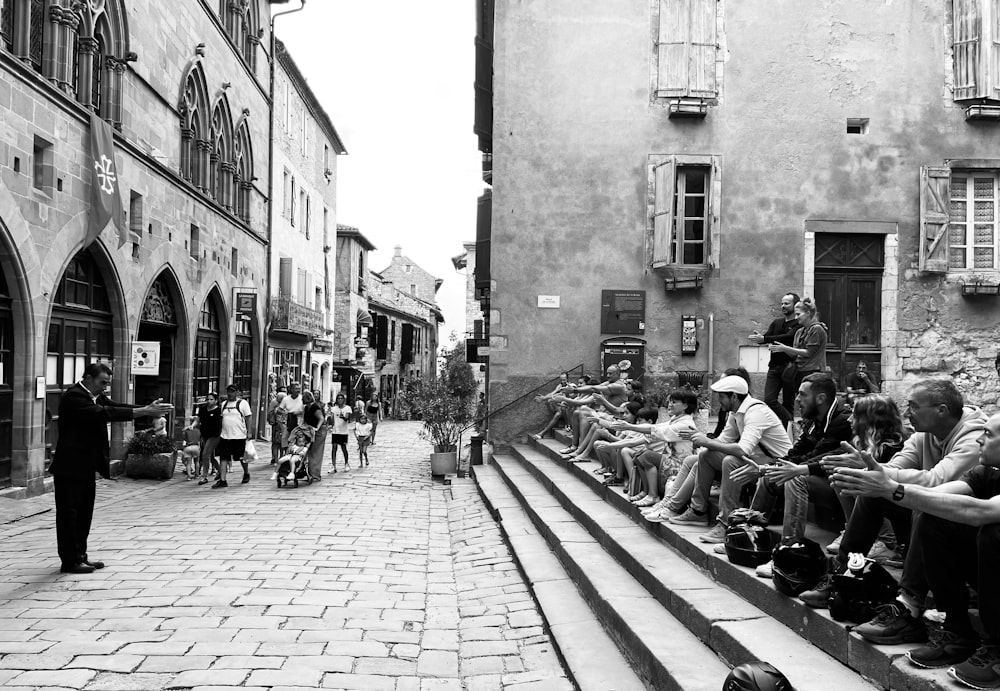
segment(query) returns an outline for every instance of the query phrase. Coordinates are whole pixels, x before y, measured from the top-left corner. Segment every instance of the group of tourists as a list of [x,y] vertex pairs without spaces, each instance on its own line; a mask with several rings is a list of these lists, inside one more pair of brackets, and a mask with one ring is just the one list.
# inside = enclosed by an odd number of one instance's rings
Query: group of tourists
[[[608,367],[605,381],[569,383],[565,376],[553,392],[538,397],[552,415],[536,439],[562,423],[572,434],[572,443],[560,452],[569,461],[596,461],[605,486],[620,486],[648,522],[708,528],[697,537],[720,555],[731,555],[726,543],[748,517],[759,516],[765,526],[778,501],[784,506],[780,537],[773,537],[780,549],[803,549],[810,505],[844,517],[844,530],[824,548],[832,556],[803,588],[778,589],[817,609],[829,607],[841,576],[863,572],[875,563],[901,568],[901,576],[888,597],[871,603],[869,616],[852,629],[873,644],[920,644],[906,653],[911,664],[926,668],[949,668],[950,676],[974,688],[1000,688],[1000,539],[1000,414],[990,417],[966,403],[952,380],[928,378],[913,385],[903,412],[892,398],[879,392],[878,381],[861,361],[840,392],[825,362],[827,332],[812,302],[790,293],[781,299],[782,316],[763,333],[752,333],[749,340],[772,350],[763,400],[751,396],[751,378],[744,368],[731,369],[710,387],[719,400],[719,423],[713,433],[698,431],[696,395],[679,389],[667,395],[665,420],[657,408],[643,403],[641,388],[623,379],[617,367]],[[779,569],[774,560],[757,562],[756,575],[786,582],[795,579]],[[974,627],[969,615],[970,589],[976,592],[981,628]],[[717,486],[718,515],[710,512]],[[934,611],[925,617],[930,592]]]

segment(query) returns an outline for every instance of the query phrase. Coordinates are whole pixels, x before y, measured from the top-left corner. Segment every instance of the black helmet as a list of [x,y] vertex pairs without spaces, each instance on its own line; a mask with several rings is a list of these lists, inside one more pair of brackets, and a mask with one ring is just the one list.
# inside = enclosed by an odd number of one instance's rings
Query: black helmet
[[792,544],[775,547],[772,557],[773,564],[772,573],[773,582],[777,590],[790,597],[796,597],[803,592],[816,586],[827,571],[827,559],[818,543],[806,538],[801,538]]
[[743,664],[733,668],[725,680],[722,691],[794,691],[788,679],[771,664],[761,661],[756,661]]
[[777,534],[765,528],[745,523],[727,528],[724,542],[726,554],[730,562],[737,565],[754,568],[771,560],[772,551],[780,539]]

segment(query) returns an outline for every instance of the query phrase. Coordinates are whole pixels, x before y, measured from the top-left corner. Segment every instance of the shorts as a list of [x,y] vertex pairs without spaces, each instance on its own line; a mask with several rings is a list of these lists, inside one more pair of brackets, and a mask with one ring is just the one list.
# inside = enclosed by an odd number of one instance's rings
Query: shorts
[[330,439],[332,444],[336,444],[343,445],[348,443],[348,434],[331,434]]
[[223,461],[228,460],[241,461],[245,452],[246,442],[244,437],[239,439],[220,439],[217,449],[219,459]]

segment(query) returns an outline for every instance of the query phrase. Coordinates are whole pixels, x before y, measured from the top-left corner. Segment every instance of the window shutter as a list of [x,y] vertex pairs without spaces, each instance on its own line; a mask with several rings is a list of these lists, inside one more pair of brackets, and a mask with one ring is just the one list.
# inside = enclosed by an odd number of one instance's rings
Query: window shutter
[[717,96],[716,75],[717,35],[717,0],[690,0],[691,4],[689,87],[688,95],[703,98],[713,98]]
[[950,203],[950,182],[951,170],[947,167],[922,166],[921,170],[920,187],[920,234],[918,267],[921,272],[947,273],[949,260],[949,246],[948,239],[950,223],[949,207]]
[[292,290],[292,258],[279,258],[279,297],[290,297]]
[[381,315],[376,315],[376,358],[382,360],[387,360],[388,333],[388,317]]
[[691,5],[705,0],[660,0],[657,52],[657,97],[676,97],[688,95],[690,81],[689,74],[691,63]]
[[979,3],[984,0],[953,0],[953,30],[954,88],[954,98],[958,100],[975,98],[985,96],[982,92],[983,80],[982,40],[983,26]]
[[401,364],[405,365],[413,363],[413,337],[414,333],[412,324],[402,324],[401,347]]
[[654,189],[654,204],[653,225],[654,235],[652,263],[654,267],[662,266],[670,263],[671,251],[671,245],[673,240],[674,192],[676,168],[675,158],[670,158],[653,165]]

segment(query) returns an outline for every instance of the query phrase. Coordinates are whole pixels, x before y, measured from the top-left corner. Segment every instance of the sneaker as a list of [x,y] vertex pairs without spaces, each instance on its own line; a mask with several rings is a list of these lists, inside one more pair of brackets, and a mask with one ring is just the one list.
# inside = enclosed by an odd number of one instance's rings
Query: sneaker
[[867,557],[883,565],[889,559],[899,560],[899,556],[896,550],[890,548],[881,541],[876,541],[869,551]]
[[707,526],[707,515],[704,513],[700,514],[696,513],[692,508],[688,508],[685,512],[677,516],[670,518],[669,522],[673,524],[684,525],[690,525]]
[[716,523],[708,532],[699,536],[699,541],[706,543],[724,543],[726,528],[720,523]]
[[227,481],[219,479],[212,486],[213,490],[215,488],[223,488],[228,487],[228,485]]
[[658,503],[659,500],[647,495],[635,502],[635,505],[640,508],[651,507]]
[[953,666],[970,658],[976,651],[979,646],[980,642],[977,636],[963,635],[947,630],[943,626],[931,624],[928,628],[928,641],[927,645],[909,650],[906,654],[911,663],[919,667],[929,669]]
[[826,550],[827,553],[833,555],[838,555],[841,543],[846,531],[841,531],[837,537],[827,545]]
[[673,512],[667,508],[664,507],[659,510],[654,512],[644,513],[643,516],[647,521],[655,523],[664,523],[669,521],[678,515],[677,513]]
[[906,606],[897,601],[876,607],[876,615],[874,619],[853,629],[857,633],[870,642],[878,644],[895,644],[924,642],[927,637],[927,631],[922,619],[913,617]]
[[773,561],[768,561],[768,562],[757,567],[756,566],[755,572],[756,576],[767,579],[771,579],[773,575]]
[[975,689],[993,689],[1000,688],[1000,645],[981,646],[969,659],[964,662],[956,665],[947,671],[950,676],[960,682]]
[[643,508],[640,512],[644,515],[648,515],[651,514],[656,513],[666,507],[667,501],[666,499],[662,499],[651,506]]
[[801,601],[810,607],[820,609],[825,609],[829,607],[829,599],[833,586],[833,573],[827,573],[821,579],[814,588],[801,593],[798,597]]
[[717,554],[724,555],[726,554],[726,548],[724,543],[719,543],[714,545],[712,551]]

